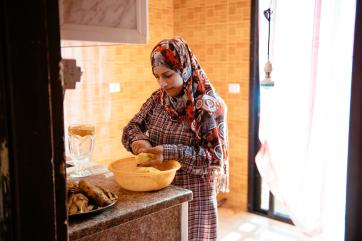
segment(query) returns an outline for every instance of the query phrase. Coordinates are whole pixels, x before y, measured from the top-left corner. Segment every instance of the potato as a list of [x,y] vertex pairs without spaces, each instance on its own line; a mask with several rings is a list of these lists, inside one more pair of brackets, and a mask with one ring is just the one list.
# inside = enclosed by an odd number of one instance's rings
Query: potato
[[154,156],[154,154],[148,153],[141,153],[135,156],[135,161],[136,159],[137,164],[139,164],[143,162],[147,161],[153,158]]
[[112,203],[112,201],[102,189],[97,186],[92,184],[89,182],[85,180],[80,180],[79,183],[79,187],[86,195],[94,200],[98,206],[103,207],[108,205]]
[[67,204],[68,208],[68,213],[71,215],[77,213],[82,213],[86,211],[88,211],[88,206],[89,208],[88,201],[89,201],[87,197],[83,194],[82,193],[78,193],[76,194],[72,194],[69,196]]

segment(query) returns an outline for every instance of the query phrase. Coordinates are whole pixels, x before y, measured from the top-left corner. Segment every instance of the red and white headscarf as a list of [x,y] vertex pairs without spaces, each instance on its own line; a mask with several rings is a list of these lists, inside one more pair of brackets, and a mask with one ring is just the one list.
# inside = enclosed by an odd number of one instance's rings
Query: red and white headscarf
[[174,119],[178,119],[187,122],[196,136],[197,143],[207,149],[213,158],[210,166],[217,178],[217,189],[222,192],[229,191],[228,164],[228,137],[226,117],[226,106],[223,100],[218,96],[209,80],[185,40],[180,37],[173,37],[175,38],[163,40],[156,45],[151,53],[151,60],[152,68],[161,65],[170,69],[180,74],[183,80],[183,91],[181,96],[177,97],[177,107],[166,93],[160,88],[160,100],[165,109]]

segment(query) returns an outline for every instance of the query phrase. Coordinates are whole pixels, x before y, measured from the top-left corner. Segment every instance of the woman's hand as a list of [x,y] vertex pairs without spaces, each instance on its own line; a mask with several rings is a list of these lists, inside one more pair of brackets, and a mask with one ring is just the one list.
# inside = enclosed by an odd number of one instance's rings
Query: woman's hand
[[142,152],[142,149],[147,148],[148,148],[152,147],[149,141],[145,140],[138,140],[133,142],[132,141],[131,146],[132,152],[136,155],[137,155]]
[[138,166],[145,167],[154,166],[162,163],[163,161],[163,147],[162,145],[158,145],[158,146],[147,148],[145,148],[141,149],[141,152],[146,153],[150,153],[154,154],[154,157],[151,159],[147,161],[143,162],[139,164],[138,165]]

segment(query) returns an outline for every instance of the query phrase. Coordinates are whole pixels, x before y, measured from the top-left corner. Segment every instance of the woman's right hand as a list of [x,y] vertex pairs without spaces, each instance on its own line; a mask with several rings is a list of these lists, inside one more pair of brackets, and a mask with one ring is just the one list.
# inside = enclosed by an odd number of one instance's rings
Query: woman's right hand
[[152,147],[149,141],[145,140],[139,140],[132,142],[131,145],[132,152],[136,155],[137,155],[142,152],[140,151],[145,148],[149,148]]

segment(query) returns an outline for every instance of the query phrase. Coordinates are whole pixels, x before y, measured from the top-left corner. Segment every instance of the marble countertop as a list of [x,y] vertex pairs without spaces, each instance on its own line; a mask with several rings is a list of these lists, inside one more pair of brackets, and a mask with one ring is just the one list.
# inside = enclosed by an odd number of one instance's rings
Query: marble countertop
[[188,190],[171,185],[161,190],[149,192],[134,192],[123,189],[117,184],[113,177],[106,177],[103,175],[98,175],[94,176],[88,177],[86,179],[93,183],[109,190],[119,195],[117,203],[100,213],[89,216],[79,217],[74,217],[69,219],[68,232],[70,240],[76,239],[99,232],[101,231],[141,217],[161,210],[170,207],[192,200],[192,192]]

